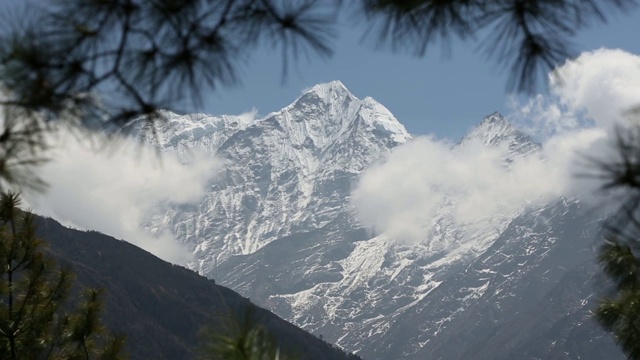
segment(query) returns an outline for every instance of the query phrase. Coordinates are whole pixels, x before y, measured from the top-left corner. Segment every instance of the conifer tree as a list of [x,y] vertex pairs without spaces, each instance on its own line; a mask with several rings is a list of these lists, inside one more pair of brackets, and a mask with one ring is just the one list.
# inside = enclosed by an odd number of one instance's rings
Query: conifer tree
[[[638,5],[638,0],[379,0],[344,1],[314,0],[287,1],[265,0],[49,0],[37,11],[29,9],[30,18],[9,14],[0,31],[0,105],[12,112],[11,119],[3,119],[0,129],[0,181],[15,184],[25,179],[19,172],[19,167],[30,167],[41,162],[45,148],[41,136],[51,121],[60,120],[90,128],[124,129],[142,116],[153,121],[163,118],[159,109],[169,107],[175,100],[198,99],[201,91],[237,83],[237,68],[253,49],[266,42],[282,50],[284,68],[290,59],[310,51],[328,56],[337,12],[345,4],[354,4],[357,12],[365,15],[365,23],[382,44],[388,44],[394,50],[406,49],[422,57],[433,43],[449,44],[451,37],[467,39],[488,35],[480,44],[486,55],[511,68],[511,85],[519,89],[531,89],[537,74],[544,74],[571,55],[570,39],[593,21],[604,21],[613,13],[624,13]],[[55,271],[38,250],[41,244],[29,235],[29,215],[21,215],[18,221],[4,214],[5,225],[0,234],[3,265],[0,292],[4,308],[0,312],[0,351],[15,349],[27,338],[47,340],[29,345],[36,349],[51,343],[55,328],[59,340],[80,339],[87,335],[62,336],[77,317],[57,322],[54,328],[39,326],[59,311],[60,303],[68,294],[70,275],[65,270]],[[619,298],[605,301],[598,312],[601,324],[614,332],[629,355],[637,359],[639,307],[633,277],[640,254],[636,246],[640,237],[631,240],[612,235],[603,249],[601,259],[607,272],[618,285]],[[640,190],[640,142],[620,150],[625,162],[601,164],[614,181],[613,186]],[[25,321],[28,308],[34,326],[16,325],[16,321]],[[26,291],[23,299],[15,293],[18,289]],[[36,306],[42,301],[48,297],[47,306]],[[24,301],[24,308],[15,308],[19,301]],[[30,181],[40,184],[35,173]],[[32,330],[31,338],[23,335]],[[635,221],[634,212],[628,221]]]
[[602,299],[596,311],[596,315],[599,322],[604,328],[614,334],[617,342],[630,359],[640,359],[640,259],[636,256],[638,249],[633,250],[630,245],[621,243],[616,237],[607,238],[607,243],[601,247],[600,260],[603,265],[606,274],[614,281],[616,288],[616,296]]
[[228,317],[222,325],[215,328],[209,327],[204,329],[201,336],[200,359],[203,360],[294,360],[298,358],[282,350],[275,339],[265,327],[254,318],[254,314],[249,308],[237,318],[232,316]]
[[615,214],[608,219],[605,225],[605,242],[600,246],[599,259],[605,273],[613,284],[613,291],[607,296],[601,298],[595,313],[597,320],[604,328],[615,336],[616,341],[629,359],[640,359],[640,124],[634,123],[618,130],[615,144],[617,160],[595,161],[601,177],[606,181],[604,188],[623,192],[624,200]]
[[19,209],[20,199],[16,193],[5,193],[0,196],[0,360],[63,359],[123,359],[123,338],[110,336],[105,332],[100,319],[102,303],[100,290],[92,289],[85,290],[74,312],[67,311],[73,307],[66,303],[72,293],[73,275],[69,269],[59,267],[47,256],[43,253],[43,241],[36,236],[35,219],[34,215]]

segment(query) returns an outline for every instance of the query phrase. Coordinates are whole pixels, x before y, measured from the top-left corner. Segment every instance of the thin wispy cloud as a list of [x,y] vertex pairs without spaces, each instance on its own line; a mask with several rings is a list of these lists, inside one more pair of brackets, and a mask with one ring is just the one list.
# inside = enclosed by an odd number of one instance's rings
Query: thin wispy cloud
[[244,112],[238,115],[237,116],[241,122],[246,124],[250,124],[257,120],[259,116],[258,111],[256,108],[251,108],[253,109]]

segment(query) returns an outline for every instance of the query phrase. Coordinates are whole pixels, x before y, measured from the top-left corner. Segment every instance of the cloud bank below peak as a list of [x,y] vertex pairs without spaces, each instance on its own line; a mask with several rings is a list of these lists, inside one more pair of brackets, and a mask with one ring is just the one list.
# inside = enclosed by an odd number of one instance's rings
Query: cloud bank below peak
[[512,112],[508,117],[514,125],[540,140],[541,151],[525,156],[517,157],[506,167],[503,161],[509,150],[505,143],[500,146],[487,146],[475,141],[460,148],[438,138],[423,136],[395,149],[382,161],[365,172],[352,192],[352,203],[361,222],[378,233],[384,233],[395,239],[411,243],[430,242],[429,227],[445,210],[455,225],[485,224],[506,215],[510,215],[528,207],[541,205],[563,196],[577,197],[593,205],[606,199],[598,196],[601,183],[593,178],[588,178],[578,175],[593,172],[593,165],[585,159],[594,158],[606,160],[616,155],[611,146],[615,127],[628,123],[628,109],[640,105],[640,56],[620,50],[599,49],[591,52],[587,52],[555,69],[549,77],[551,93],[534,96],[525,103],[512,100]]
[[[142,145],[138,140],[127,137],[111,139],[105,149],[104,139],[83,139],[76,135],[62,133],[56,138],[50,155],[52,160],[41,169],[41,175],[49,184],[48,190],[42,194],[26,194],[26,200],[36,213],[54,218],[66,225],[82,229],[98,231],[134,244],[169,262],[185,265],[192,260],[192,252],[167,233],[153,234],[141,225],[151,215],[155,206],[170,203],[185,204],[197,201],[204,195],[207,185],[221,169],[223,162],[210,156],[197,153],[186,154],[180,157],[173,151],[157,152]],[[183,161],[188,161],[190,166],[184,166]]]

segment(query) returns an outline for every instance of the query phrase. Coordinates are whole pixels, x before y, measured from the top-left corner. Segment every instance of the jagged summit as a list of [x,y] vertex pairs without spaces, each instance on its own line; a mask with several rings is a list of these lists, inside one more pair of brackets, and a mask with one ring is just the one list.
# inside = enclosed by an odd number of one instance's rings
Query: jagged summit
[[481,122],[482,123],[508,123],[508,122],[504,117],[504,116],[497,111],[495,111],[489,115],[485,116]]
[[509,159],[519,155],[526,155],[539,149],[540,145],[533,140],[529,135],[519,130],[509,122],[506,118],[496,111],[486,117],[460,141],[459,146],[464,146],[465,143],[479,140],[487,146],[502,146],[506,144],[510,150],[510,154],[506,157]]
[[291,144],[294,148],[303,147],[317,150],[310,153],[315,157],[330,147],[340,143],[345,146],[348,139],[352,141],[369,142],[363,139],[373,136],[385,143],[389,141],[395,144],[405,143],[411,137],[402,124],[381,104],[369,96],[361,100],[353,95],[340,80],[318,84],[305,91],[300,97],[290,104],[261,118],[254,118],[255,113],[236,115],[177,114],[166,112],[168,120],[158,128],[160,135],[157,140],[151,135],[147,140],[151,143],[157,143],[162,147],[177,147],[182,143],[201,142],[205,148],[213,153],[236,133],[253,132],[267,133],[275,136],[274,130],[278,130],[280,139],[276,142],[283,144]]
[[341,81],[336,80],[326,83],[320,83],[303,92],[302,95],[291,104],[279,111],[294,108],[304,108],[305,106],[314,105],[321,106],[325,104],[347,105],[351,102],[359,99],[351,93]]
[[323,149],[330,145],[348,138],[359,138],[368,133],[384,138],[390,138],[397,143],[404,143],[411,137],[402,124],[381,104],[369,96],[361,100],[350,92],[342,82],[338,80],[316,85],[307,91],[291,104],[276,112],[269,114],[265,120],[277,123],[290,137],[293,142],[300,145],[311,142],[316,148]]
[[316,94],[321,97],[326,97],[333,93],[340,94],[344,94],[348,96],[355,97],[340,80],[336,80],[324,83],[317,84],[307,91],[306,90],[305,94]]
[[487,144],[494,144],[505,137],[513,134],[519,132],[506,118],[497,111],[489,115],[485,116],[481,122],[464,137],[467,138],[481,138]]

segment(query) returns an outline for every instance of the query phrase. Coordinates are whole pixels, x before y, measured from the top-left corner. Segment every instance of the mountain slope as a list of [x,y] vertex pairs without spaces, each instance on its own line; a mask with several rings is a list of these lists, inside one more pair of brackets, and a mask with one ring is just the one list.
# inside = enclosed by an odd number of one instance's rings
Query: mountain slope
[[339,81],[314,87],[290,105],[248,125],[232,117],[214,118],[215,127],[185,118],[170,120],[166,128],[161,129],[160,146],[181,149],[202,149],[226,160],[225,171],[197,207],[177,210],[172,209],[152,219],[147,226],[157,232],[169,228],[182,240],[194,248],[198,263],[191,266],[206,275],[215,277],[214,267],[232,256],[250,254],[278,238],[319,228],[331,222],[348,209],[344,199],[349,196],[352,183],[363,169],[391,148],[407,141],[410,137],[402,125],[381,105],[370,98],[361,100],[352,95]]
[[249,300],[226,288],[218,285],[188,269],[170,264],[130,244],[96,232],[86,232],[69,229],[50,219],[39,218],[37,223],[39,236],[43,237],[49,245],[48,251],[60,264],[69,265],[77,276],[77,283],[83,287],[98,287],[106,289],[104,319],[105,325],[114,332],[127,335],[127,349],[131,359],[193,359],[199,344],[198,334],[204,325],[222,329],[228,317],[241,319],[244,312],[250,312],[260,323],[264,324],[285,349],[299,355],[304,359],[354,359],[338,349],[282,320],[270,312],[253,305]]
[[[464,264],[464,268],[454,273],[426,298],[398,317],[386,335],[396,341],[391,347],[379,346],[361,353],[366,358],[392,358],[398,356],[409,358],[468,359],[553,358],[561,354],[567,358],[582,359],[623,358],[610,337],[606,336],[588,316],[589,310],[593,305],[593,275],[595,270],[593,244],[593,235],[597,234],[599,223],[587,223],[588,217],[575,202],[559,201],[535,211],[526,212],[514,219],[486,251]],[[567,334],[580,332],[582,326],[584,335],[571,338]]]
[[[147,224],[152,231],[169,231],[192,248],[197,259],[190,267],[225,284],[298,325],[368,359],[479,358],[578,358],[582,359],[623,358],[609,337],[588,318],[594,290],[593,276],[598,270],[593,260],[600,222],[573,199],[559,198],[542,205],[525,204],[494,217],[460,225],[454,221],[456,202],[444,200],[434,218],[425,220],[423,241],[412,244],[366,230],[358,221],[350,205],[351,190],[364,170],[411,137],[389,111],[370,98],[358,99],[339,82],[317,85],[290,105],[255,122],[214,128],[206,135],[177,135],[170,120],[157,146],[181,149],[203,149],[228,161],[223,177],[215,182],[199,204],[189,208],[164,208]],[[453,152],[478,143],[487,148],[498,147],[506,149],[504,160],[506,169],[519,157],[538,156],[541,146],[511,125],[498,113],[488,116],[455,146]],[[181,118],[174,128],[198,129],[207,127],[205,120],[192,121]]]

